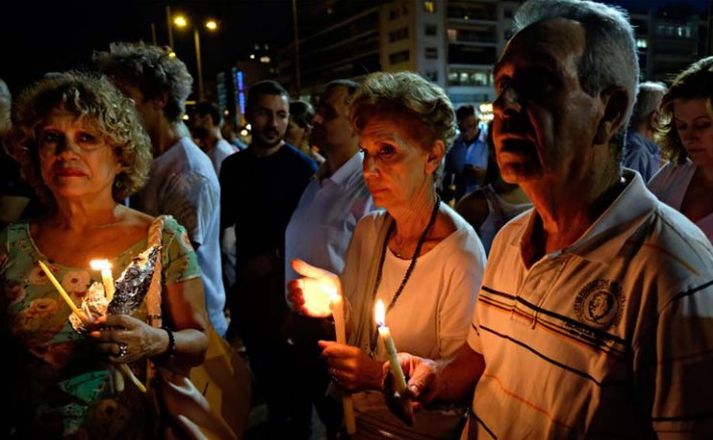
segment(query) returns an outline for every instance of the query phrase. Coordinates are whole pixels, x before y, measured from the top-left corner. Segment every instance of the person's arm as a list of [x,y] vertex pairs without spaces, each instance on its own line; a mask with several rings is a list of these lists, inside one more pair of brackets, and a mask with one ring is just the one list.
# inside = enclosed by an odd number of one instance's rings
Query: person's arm
[[695,438],[711,437],[713,433],[713,383],[710,379],[710,373],[713,369],[713,308],[713,277],[710,266],[704,276],[696,277],[656,313],[658,320],[652,332],[633,342],[635,382],[638,386],[637,397],[645,402],[644,415],[651,417],[652,430],[660,437]]
[[[399,360],[404,373],[409,379],[407,385],[414,398],[421,402],[426,403],[436,400],[450,402],[469,402],[476,384],[482,375],[485,367],[484,357],[465,343],[452,358],[436,361],[422,358],[406,353],[399,353]],[[383,367],[388,369],[388,361]]]

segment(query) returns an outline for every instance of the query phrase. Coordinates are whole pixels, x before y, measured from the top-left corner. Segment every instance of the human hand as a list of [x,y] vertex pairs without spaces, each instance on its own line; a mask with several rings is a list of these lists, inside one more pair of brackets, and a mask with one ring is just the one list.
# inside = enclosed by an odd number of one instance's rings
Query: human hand
[[296,259],[291,263],[294,270],[303,277],[290,281],[287,285],[287,300],[292,309],[307,316],[321,318],[331,316],[331,302],[333,298],[341,289],[341,284],[338,276],[330,272],[308,264],[302,260]]
[[371,389],[380,391],[383,387],[384,373],[381,362],[373,360],[357,347],[341,344],[331,341],[319,341],[318,344],[323,350],[322,355],[326,360],[329,365],[329,372],[336,384],[345,390],[353,392]]
[[[407,387],[410,397],[422,403],[428,403],[435,397],[437,389],[437,364],[432,360],[423,358],[407,353],[398,353],[398,359],[404,374],[408,378]],[[384,371],[388,371],[389,367],[388,361],[383,366]],[[421,405],[415,405],[417,409]]]
[[150,326],[144,322],[128,315],[109,315],[96,320],[94,330],[89,332],[89,336],[97,341],[97,347],[100,352],[106,355],[111,362],[117,364],[128,363],[155,356],[164,352],[168,342],[168,336],[165,331]]

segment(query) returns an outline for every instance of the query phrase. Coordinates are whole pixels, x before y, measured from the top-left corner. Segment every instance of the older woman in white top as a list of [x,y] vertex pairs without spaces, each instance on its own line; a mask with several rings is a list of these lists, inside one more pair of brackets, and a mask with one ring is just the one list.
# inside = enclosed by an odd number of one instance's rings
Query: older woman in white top
[[670,162],[661,169],[649,182],[649,188],[665,203],[681,212],[703,230],[709,240],[713,241],[713,151],[713,75],[713,57],[707,57],[693,64],[676,78],[662,101],[662,114],[670,119],[664,124],[660,143]]
[[485,254],[480,241],[471,226],[446,204],[440,202],[435,190],[436,177],[446,150],[455,133],[454,113],[448,98],[440,88],[413,73],[378,73],[370,76],[355,95],[351,108],[351,120],[358,132],[364,154],[363,171],[365,181],[376,205],[386,209],[364,218],[357,224],[346,259],[344,272],[340,277],[296,260],[293,268],[304,277],[289,283],[290,299],[295,309],[310,316],[326,316],[330,311],[318,305],[326,302],[329,291],[341,291],[351,308],[349,346],[327,341],[319,342],[336,384],[342,389],[359,392],[355,397],[359,438],[391,436],[395,438],[420,438],[446,426],[450,422],[436,414],[420,415],[414,427],[408,428],[385,408],[383,393],[385,352],[375,339],[374,304],[381,299],[386,307],[386,320],[399,351],[411,351],[435,358],[451,357],[465,340],[484,268]]

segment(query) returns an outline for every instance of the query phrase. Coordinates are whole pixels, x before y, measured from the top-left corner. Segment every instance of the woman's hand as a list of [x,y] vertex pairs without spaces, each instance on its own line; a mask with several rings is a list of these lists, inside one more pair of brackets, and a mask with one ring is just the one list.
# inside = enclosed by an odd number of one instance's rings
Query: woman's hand
[[330,306],[332,299],[341,291],[341,283],[337,275],[325,270],[310,265],[302,260],[296,259],[292,261],[292,266],[295,271],[304,277],[290,281],[287,285],[288,292],[287,297],[288,302],[294,310],[307,316],[319,318],[329,317],[332,314]]
[[102,326],[88,334],[96,340],[99,351],[107,355],[110,361],[117,364],[128,363],[156,356],[166,351],[169,342],[167,333],[163,330],[152,327],[142,321],[127,315],[109,315],[95,323]]
[[373,360],[360,349],[356,347],[337,343],[332,341],[319,341],[319,345],[323,350],[322,355],[327,361],[330,367],[329,372],[336,384],[349,391],[376,390],[382,390],[385,373],[381,362]]

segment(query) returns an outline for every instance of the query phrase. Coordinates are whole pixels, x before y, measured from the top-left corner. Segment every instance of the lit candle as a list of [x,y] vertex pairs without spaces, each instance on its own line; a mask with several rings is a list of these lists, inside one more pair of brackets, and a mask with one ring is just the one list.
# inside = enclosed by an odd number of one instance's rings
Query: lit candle
[[405,377],[397,357],[397,353],[393,339],[390,334],[390,330],[385,324],[385,308],[382,301],[378,300],[375,307],[375,320],[377,324],[379,334],[387,353],[389,361],[391,374],[393,375],[396,390],[401,396],[405,396],[407,388]]
[[[330,306],[334,320],[336,337],[336,342],[342,344],[346,344],[345,316],[344,313],[344,303],[341,295],[334,290],[331,294]],[[352,396],[348,394],[344,394],[342,400],[345,423],[348,434],[354,434],[356,430],[355,418],[354,413]]]
[[108,260],[104,259],[98,260],[91,260],[90,265],[93,270],[101,271],[102,283],[104,287],[105,295],[108,302],[112,301],[115,291],[115,287],[111,270],[111,265]]
[[55,277],[51,271],[44,262],[38,261],[39,266],[60,294],[60,295],[64,300],[73,312],[75,314],[84,322],[87,323],[86,317],[82,311],[76,306],[65,290]]

